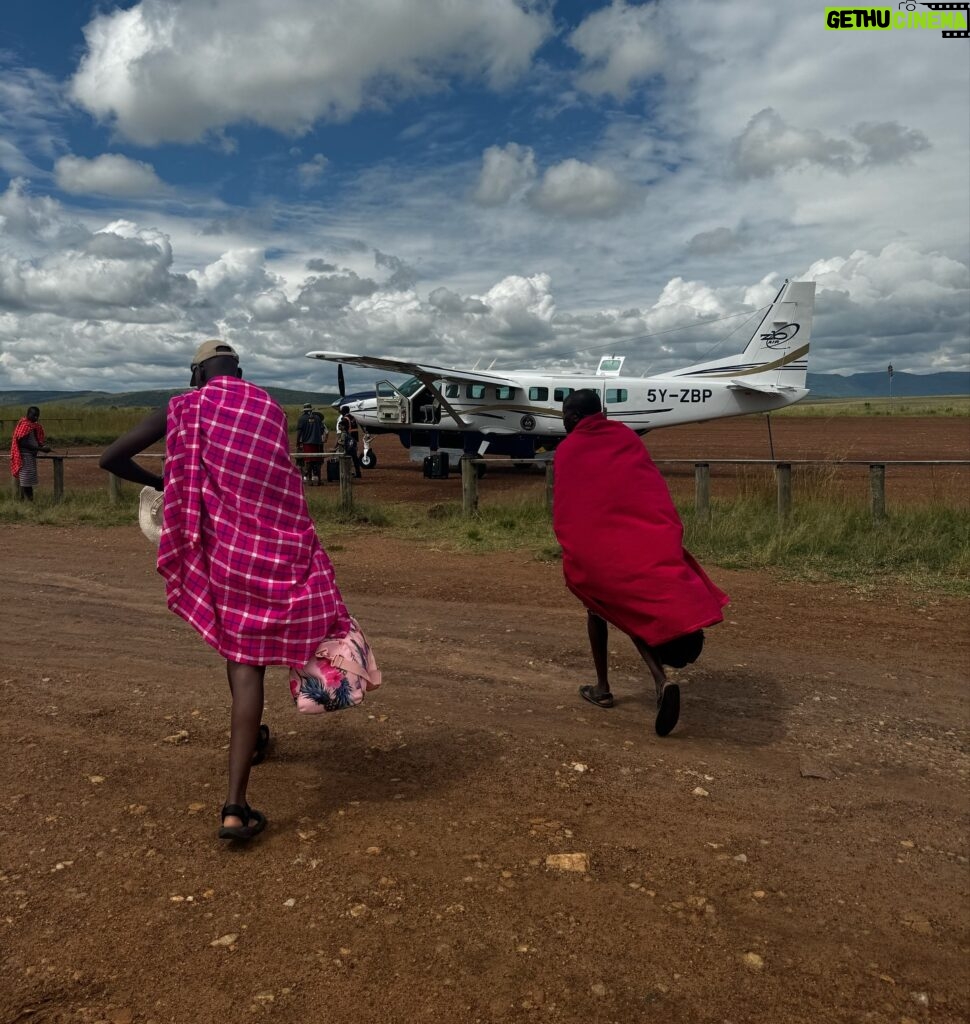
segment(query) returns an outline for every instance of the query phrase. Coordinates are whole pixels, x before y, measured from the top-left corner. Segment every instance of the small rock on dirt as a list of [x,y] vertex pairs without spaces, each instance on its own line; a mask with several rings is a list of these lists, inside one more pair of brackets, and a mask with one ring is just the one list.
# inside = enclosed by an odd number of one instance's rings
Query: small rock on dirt
[[761,970],[764,966],[764,961],[762,957],[756,953],[752,952],[746,952],[743,957],[743,963],[749,968],[753,970]]
[[584,873],[588,872],[590,864],[588,853],[562,853],[548,855],[545,861],[546,867],[560,871]]
[[238,934],[232,933],[221,936],[209,943],[211,947],[228,947],[234,944],[238,938]]
[[826,780],[832,780],[836,777],[832,770],[813,762],[803,761],[800,766],[800,771],[801,777]]

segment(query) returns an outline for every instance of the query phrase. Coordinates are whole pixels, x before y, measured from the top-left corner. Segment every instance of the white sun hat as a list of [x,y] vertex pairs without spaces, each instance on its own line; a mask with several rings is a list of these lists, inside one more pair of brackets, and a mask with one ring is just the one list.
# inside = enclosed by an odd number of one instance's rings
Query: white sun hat
[[160,541],[163,517],[164,497],[163,493],[150,486],[145,486],[140,493],[138,516],[139,527],[148,540],[157,546]]

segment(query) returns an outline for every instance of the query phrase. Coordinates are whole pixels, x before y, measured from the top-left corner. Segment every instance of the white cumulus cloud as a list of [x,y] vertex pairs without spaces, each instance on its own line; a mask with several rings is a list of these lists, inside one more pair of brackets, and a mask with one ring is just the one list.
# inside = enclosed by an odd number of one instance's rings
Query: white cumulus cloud
[[583,57],[583,65],[575,80],[580,89],[595,96],[608,94],[620,100],[625,99],[632,89],[664,69],[665,46],[656,22],[656,6],[652,4],[629,5],[620,0],[614,0],[613,5],[590,14],[569,37],[569,43]]
[[166,195],[170,190],[157,175],[152,165],[145,162],[133,160],[118,154],[103,154],[93,159],[70,155],[62,157],[56,161],[54,169],[57,183],[62,190],[74,194],[92,194],[130,198]]
[[504,147],[491,146],[484,151],[481,171],[473,197],[476,202],[484,206],[502,205],[527,189],[534,183],[537,174],[534,151],[530,148],[511,142]]
[[639,200],[636,190],[610,169],[570,158],[547,169],[541,181],[529,197],[533,205],[544,212],[572,219],[605,218],[616,216]]
[[248,122],[293,135],[307,131],[318,119],[343,120],[369,106],[387,106],[401,99],[439,89],[452,76],[483,79],[490,88],[504,88],[529,67],[533,53],[550,32],[550,18],[538,7],[523,7],[513,0],[421,0],[331,0],[209,0],[205,4],[179,0],[143,0],[130,8],[99,13],[85,28],[87,50],[69,87],[73,99],[99,119],[112,123],[123,136],[140,143],[192,142],[236,124]]

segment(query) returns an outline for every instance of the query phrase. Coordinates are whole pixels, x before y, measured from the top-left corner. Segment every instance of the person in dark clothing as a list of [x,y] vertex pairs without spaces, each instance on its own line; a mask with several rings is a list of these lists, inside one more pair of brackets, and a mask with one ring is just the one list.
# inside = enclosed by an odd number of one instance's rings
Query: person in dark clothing
[[352,458],[356,478],[360,478],[362,474],[361,462],[358,451],[360,430],[357,420],[350,412],[349,406],[342,406],[341,415],[337,423],[337,430],[344,442],[344,451]]
[[[303,406],[303,410],[297,424],[296,442],[298,451],[310,455],[323,453],[326,431],[322,415],[313,409],[312,404],[308,403]],[[308,482],[321,483],[321,458],[304,459],[298,458],[297,462],[304,480]]]

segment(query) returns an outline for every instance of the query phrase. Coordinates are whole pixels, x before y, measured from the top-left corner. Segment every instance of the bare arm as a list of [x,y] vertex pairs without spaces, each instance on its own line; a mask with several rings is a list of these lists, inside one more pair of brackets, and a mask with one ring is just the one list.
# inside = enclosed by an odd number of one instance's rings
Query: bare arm
[[104,452],[99,461],[99,467],[127,481],[155,487],[159,491],[163,490],[163,477],[145,469],[133,461],[134,457],[165,437],[167,409],[160,409],[153,412],[138,424],[111,444]]

